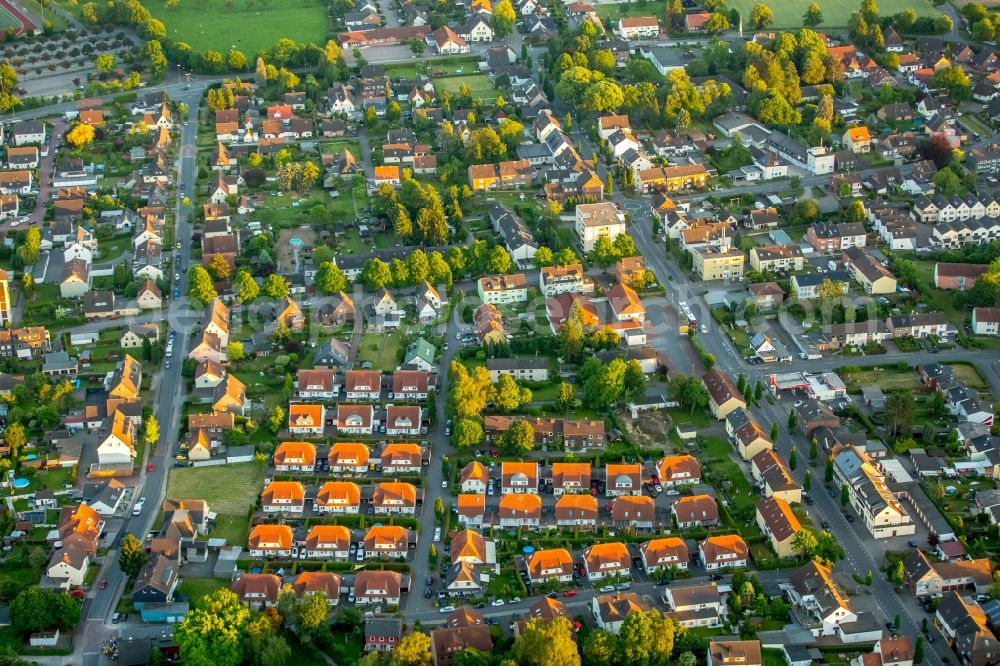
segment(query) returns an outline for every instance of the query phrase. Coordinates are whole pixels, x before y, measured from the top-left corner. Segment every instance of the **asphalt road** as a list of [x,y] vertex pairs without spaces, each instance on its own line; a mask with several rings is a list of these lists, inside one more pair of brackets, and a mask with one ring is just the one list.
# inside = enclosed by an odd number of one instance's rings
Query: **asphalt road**
[[[925,615],[918,609],[911,596],[902,597],[879,573],[881,554],[877,551],[873,540],[859,520],[849,524],[839,504],[839,491],[832,496],[825,491],[821,482],[822,467],[813,471],[814,479],[812,496],[816,503],[807,510],[830,524],[830,531],[845,550],[846,558],[838,566],[839,571],[863,575],[870,570],[876,573],[871,591],[876,604],[887,620],[892,620],[898,612],[901,617],[901,634],[913,637],[920,635],[920,624]],[[685,300],[696,309],[700,321],[709,322],[708,333],[698,337],[706,352],[714,354],[718,366],[734,377],[742,372],[752,382],[775,371],[786,372],[794,370],[815,372],[830,370],[845,364],[844,359],[826,358],[816,361],[801,361],[796,357],[791,364],[781,363],[779,369],[748,365],[737,353],[722,330],[713,322],[699,302],[695,288],[673,261],[668,260],[663,245],[653,238],[651,223],[636,223],[630,230],[638,248],[661,284],[667,285],[668,298],[675,304],[679,300]],[[956,350],[937,354],[921,353],[891,353],[871,358],[873,363],[891,363],[901,359],[913,364],[951,360],[968,360],[976,363],[995,391],[1000,385],[994,365],[1000,353],[992,352]],[[763,400],[761,406],[750,409],[765,429],[775,422],[779,427],[779,437],[774,447],[787,458],[793,446],[797,449],[799,461],[808,461],[808,444],[802,436],[790,433],[787,428],[787,410]],[[934,644],[926,644],[927,654],[937,659],[932,663],[943,663],[943,657],[954,658],[942,637],[938,636]],[[687,357],[680,348],[690,346],[686,342],[664,345],[672,360],[679,355]],[[801,463],[793,474],[801,484],[807,465]],[[865,365],[862,359],[852,359],[852,365]],[[703,370],[698,362],[694,374],[700,374]]]
[[[142,539],[152,528],[163,502],[168,471],[172,462],[173,443],[178,439],[180,410],[184,392],[175,390],[182,385],[181,372],[186,326],[175,342],[175,354],[169,368],[144,366],[144,372],[153,376],[154,411],[160,425],[160,443],[155,454],[147,448],[147,461],[136,461],[137,469],[141,470],[135,497],[144,497],[146,501],[140,514],[134,517],[129,514],[104,561],[98,578],[109,582],[105,590],[93,589],[85,603],[82,622],[77,626],[76,643],[86,665],[99,664],[101,644],[111,635],[118,634],[108,626],[117,598],[131,591],[124,589],[127,579],[118,568],[118,548],[126,533],[131,533]],[[197,167],[195,143],[196,121],[180,128],[181,142],[177,182],[183,183],[187,192],[193,191]],[[177,230],[175,235],[182,245],[177,256],[191,257],[191,230],[187,220],[189,211],[180,206],[181,193],[177,191]],[[172,311],[168,319],[168,327],[172,332],[182,327],[185,313]],[[189,102],[191,118],[196,118],[198,91],[177,98]],[[182,271],[178,285],[181,294],[185,294],[187,275]],[[153,472],[147,472],[146,463],[153,464]]]

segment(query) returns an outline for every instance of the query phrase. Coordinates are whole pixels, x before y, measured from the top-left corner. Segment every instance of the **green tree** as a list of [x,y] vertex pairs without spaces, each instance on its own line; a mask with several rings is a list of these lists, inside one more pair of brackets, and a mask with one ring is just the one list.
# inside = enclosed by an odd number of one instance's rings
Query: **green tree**
[[286,414],[281,405],[274,405],[268,413],[268,419],[269,427],[272,433],[277,434],[286,423]]
[[794,431],[797,421],[797,412],[793,409],[789,414],[787,421],[787,427],[789,431]]
[[776,442],[779,434],[779,427],[777,422],[772,422],[770,430],[770,438],[772,442]]
[[573,385],[564,381],[559,384],[557,391],[557,396],[556,400],[559,411],[565,413],[573,406],[576,400],[576,393]]
[[530,423],[522,419],[516,419],[500,438],[501,447],[507,452],[514,454],[525,453],[530,451],[534,448],[535,440],[535,433]]
[[900,391],[895,391],[886,398],[885,419],[886,425],[893,436],[909,430],[913,425],[915,417],[915,401],[911,393]]
[[971,99],[971,82],[968,76],[961,67],[956,65],[940,69],[934,73],[931,83],[933,87],[944,89],[948,94],[951,100],[956,104]]
[[915,664],[922,664],[925,657],[925,646],[924,644],[925,640],[923,636],[918,636],[915,644],[913,658]]
[[154,448],[159,439],[160,435],[158,420],[154,415],[150,415],[145,420],[143,424],[145,443]]
[[789,457],[789,466],[792,471],[796,470],[797,464],[797,450],[794,448],[792,448]]
[[218,296],[211,277],[206,269],[200,265],[196,264],[191,267],[188,276],[189,282],[188,295],[191,299],[205,306]]
[[237,362],[243,360],[245,356],[244,346],[243,343],[237,340],[230,341],[226,347],[227,357],[230,362]]
[[458,418],[453,424],[451,434],[451,441],[452,445],[459,449],[469,449],[482,443],[484,437],[484,433],[482,425],[478,420],[471,418]]
[[245,270],[241,270],[236,273],[235,280],[236,294],[237,298],[241,304],[247,304],[255,300],[259,295],[260,289],[253,277]]
[[559,617],[552,620],[529,619],[522,634],[515,640],[510,653],[513,660],[519,666],[549,666],[555,664],[562,666],[580,666],[581,661],[573,635],[572,624],[567,617]]
[[327,261],[318,265],[315,277],[315,286],[321,293],[328,294],[334,294],[343,291],[347,288],[347,280],[342,271],[333,262]]
[[391,282],[392,275],[388,265],[377,257],[374,257],[366,262],[362,270],[361,279],[367,289],[374,291],[382,288]]
[[147,554],[143,545],[135,535],[128,533],[123,540],[119,556],[119,567],[124,574],[130,578],[136,577],[146,562],[147,558]]
[[95,68],[100,73],[105,74],[111,71],[115,66],[115,57],[111,54],[106,53],[104,54],[100,54],[95,57],[94,64]]
[[750,18],[751,26],[758,30],[762,30],[772,23],[774,19],[774,14],[770,7],[761,3],[756,3],[751,11]]
[[390,662],[392,666],[425,666],[431,662],[431,640],[427,633],[420,631],[414,631],[401,639],[391,654]]
[[553,265],[554,260],[554,256],[551,250],[545,246],[540,246],[536,252],[533,260],[536,268],[540,268]]
[[515,411],[525,404],[531,401],[531,391],[518,385],[510,374],[502,373],[491,389],[491,399],[496,409],[503,413],[509,413]]
[[290,282],[282,276],[275,274],[270,274],[265,279],[263,285],[263,292],[268,296],[275,299],[280,299],[285,297],[289,294],[290,288]]
[[626,364],[622,358],[616,358],[606,365],[602,365],[594,376],[590,377],[585,384],[584,389],[587,403],[598,409],[607,409],[612,407],[620,398],[624,390],[624,381]]
[[615,635],[600,629],[596,629],[588,635],[583,647],[582,653],[584,662],[589,666],[614,666],[616,662],[616,656],[618,652],[618,639]]
[[818,545],[817,537],[810,530],[803,528],[794,534],[791,544],[792,549],[799,554],[802,559],[810,559],[815,552]]
[[34,585],[20,591],[10,604],[9,611],[11,625],[17,634],[25,638],[33,632],[57,628],[63,630],[71,629],[79,622],[81,605],[76,599],[62,592],[49,589],[42,589]]
[[802,23],[804,27],[814,28],[822,24],[824,19],[819,3],[813,2],[808,7],[803,17]]
[[828,458],[826,463],[824,479],[828,483],[833,480],[833,473],[834,471],[832,459]]
[[807,469],[804,475],[803,486],[803,490],[808,493],[811,489],[811,470]]
[[617,252],[612,242],[608,236],[600,236],[595,243],[594,248],[591,253],[592,259],[598,266],[605,270],[618,260],[620,256]]
[[195,601],[195,606],[175,628],[173,638],[184,663],[191,664],[223,666],[237,666],[243,661],[245,629],[250,618],[250,610],[241,603],[235,594],[227,589],[220,589]]
[[517,16],[510,0],[502,0],[494,6],[493,20],[492,23],[496,38],[502,38],[507,36],[512,33]]
[[639,361],[635,359],[631,359],[626,364],[623,382],[625,394],[633,398],[642,395],[645,390],[646,380],[642,367]]
[[849,502],[850,497],[849,492],[849,488],[847,484],[842,484],[841,489],[841,495],[840,500],[842,506],[846,506]]

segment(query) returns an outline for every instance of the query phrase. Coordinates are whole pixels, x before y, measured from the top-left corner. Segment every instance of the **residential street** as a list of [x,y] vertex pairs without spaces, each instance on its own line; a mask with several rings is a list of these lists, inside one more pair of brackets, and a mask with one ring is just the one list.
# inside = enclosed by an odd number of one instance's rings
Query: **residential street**
[[[141,539],[148,533],[159,515],[166,488],[167,473],[172,463],[173,443],[178,440],[180,411],[184,396],[183,391],[177,389],[182,386],[181,363],[186,347],[186,336],[192,317],[201,317],[201,312],[193,313],[178,306],[175,300],[167,319],[170,331],[178,331],[178,353],[169,367],[153,370],[153,393],[156,397],[154,410],[160,425],[160,446],[155,454],[147,448],[147,461],[135,461],[139,472],[139,489],[134,495],[147,498],[139,517],[128,516],[103,564],[98,578],[109,581],[105,590],[92,589],[83,608],[84,620],[78,625],[75,638],[78,652],[82,652],[84,666],[95,666],[101,663],[101,643],[119,632],[108,625],[116,601],[123,592],[126,578],[118,568],[117,548],[126,533],[133,533]],[[196,173],[196,122],[181,128],[181,156],[178,162],[178,183],[183,183],[187,192],[193,191]],[[187,219],[190,211],[179,204],[183,194],[177,192],[177,237],[183,245],[177,256],[191,257],[192,244]],[[189,104],[191,120],[196,119],[199,92],[193,92],[179,98]],[[181,272],[181,279],[177,286],[183,295],[186,291],[187,272]],[[146,473],[146,463],[153,464],[153,472]],[[154,320],[163,319],[163,313],[156,313]],[[101,324],[118,324],[122,322],[101,322]],[[182,327],[185,320],[190,323]]]

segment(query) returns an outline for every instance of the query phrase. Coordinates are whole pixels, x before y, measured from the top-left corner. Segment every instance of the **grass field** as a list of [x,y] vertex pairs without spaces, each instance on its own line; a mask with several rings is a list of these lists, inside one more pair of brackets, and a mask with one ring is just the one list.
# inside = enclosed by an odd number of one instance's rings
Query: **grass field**
[[381,334],[367,334],[362,337],[358,362],[370,361],[375,369],[390,372],[398,366],[398,351],[403,345],[403,335],[397,332]]
[[0,30],[5,31],[10,27],[17,29],[21,28],[21,22],[3,7],[0,5]]
[[663,13],[663,4],[646,0],[640,0],[639,2],[600,4],[596,5],[596,12],[601,19],[609,18],[615,21],[621,17],[632,17],[651,16],[662,17]]
[[180,593],[188,598],[192,603],[204,596],[211,594],[219,589],[229,587],[228,581],[220,579],[192,578],[184,578],[181,582],[179,588]]
[[[801,19],[812,0],[784,0],[780,3],[768,3],[774,11],[774,22],[768,29],[795,28],[802,28]],[[845,27],[852,12],[858,9],[859,3],[852,0],[821,0],[819,3],[825,20],[819,28]],[[885,0],[877,4],[881,16],[889,16],[911,8],[920,16],[935,16],[939,14],[930,0]],[[745,30],[751,30],[748,20],[753,7],[759,0],[732,0],[729,6],[738,10],[743,18]]]
[[173,499],[205,499],[211,510],[219,514],[234,516],[245,516],[249,507],[253,506],[263,487],[264,469],[253,462],[228,465],[182,468],[172,470],[169,476],[166,497]]
[[216,50],[224,55],[231,48],[242,51],[252,64],[257,51],[272,48],[279,38],[287,37],[299,43],[325,44],[326,32],[325,4],[319,0],[297,0],[279,5],[271,4],[268,11],[248,10],[245,2],[236,2],[232,11],[226,10],[224,0],[182,0],[175,8],[167,8],[163,2],[151,0],[143,3],[155,18],[163,21],[171,38],[189,44],[195,51]]
[[438,78],[433,81],[439,94],[448,91],[454,95],[458,93],[459,89],[464,82],[469,88],[472,99],[482,99],[486,102],[491,102],[496,98],[497,93],[487,75],[481,74],[459,76]]

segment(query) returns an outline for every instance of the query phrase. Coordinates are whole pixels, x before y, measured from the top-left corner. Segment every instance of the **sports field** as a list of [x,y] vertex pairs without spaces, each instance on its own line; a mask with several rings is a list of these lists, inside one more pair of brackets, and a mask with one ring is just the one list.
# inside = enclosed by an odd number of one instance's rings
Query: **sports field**
[[[774,22],[769,28],[799,28],[806,9],[813,0],[782,0],[764,3],[769,5],[774,13]],[[852,12],[857,11],[860,5],[860,0],[817,0],[824,16],[824,21],[819,28],[845,27]],[[877,5],[881,16],[889,16],[910,8],[914,10],[918,16],[932,16],[936,17],[939,13],[930,0],[878,0]],[[744,32],[750,31],[749,17],[753,7],[760,0],[731,0],[728,5],[739,10],[744,21]]]
[[187,43],[196,51],[214,50],[224,54],[232,47],[244,53],[252,65],[257,52],[270,48],[281,38],[286,37],[300,43],[324,44],[326,37],[326,22],[325,5],[322,0],[293,0],[281,3],[269,2],[267,10],[262,12],[260,2],[252,2],[250,10],[244,0],[234,1],[232,10],[226,9],[225,0],[181,0],[174,8],[167,8],[162,0],[144,0],[144,4],[153,16],[164,23],[170,38]]
[[4,1],[0,1],[0,32],[4,32],[9,28],[13,27],[18,35],[23,34],[27,21],[26,17],[22,20],[22,14],[17,10]]

